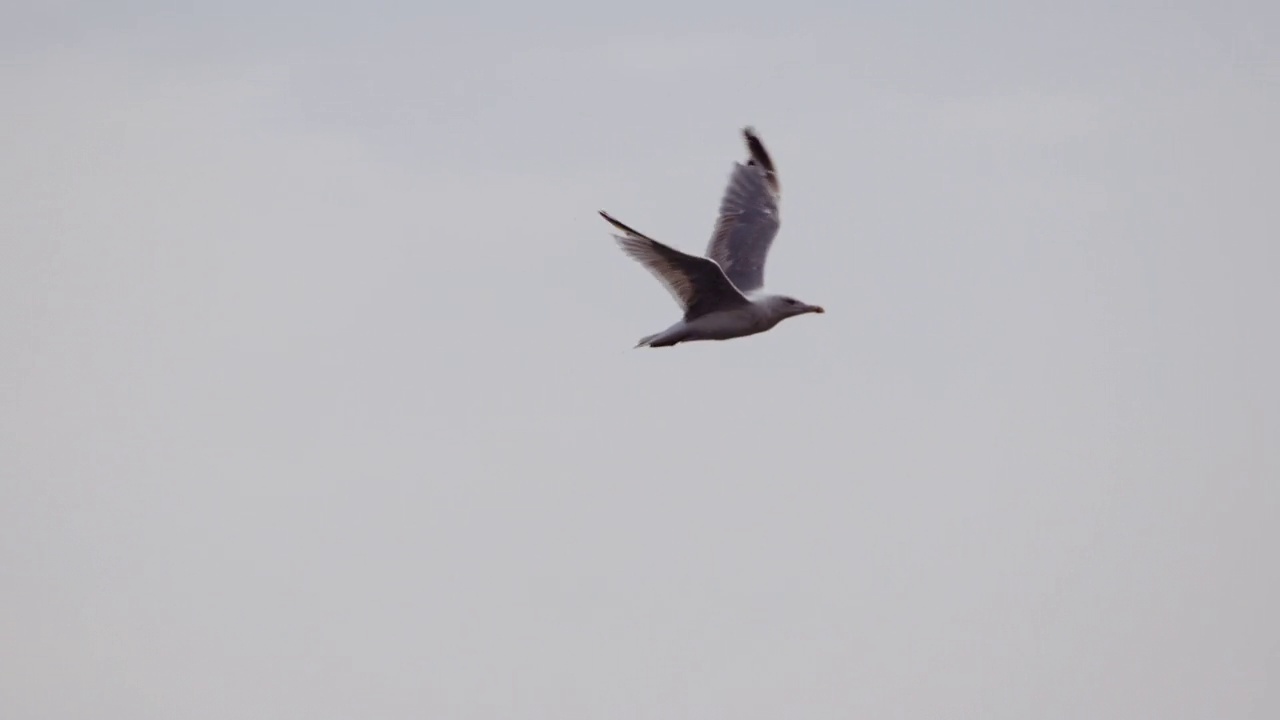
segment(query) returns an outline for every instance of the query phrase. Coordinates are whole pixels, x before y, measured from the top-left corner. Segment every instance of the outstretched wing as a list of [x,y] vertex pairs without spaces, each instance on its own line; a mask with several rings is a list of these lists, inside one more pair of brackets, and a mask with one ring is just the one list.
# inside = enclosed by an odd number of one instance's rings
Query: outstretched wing
[[686,321],[708,313],[750,303],[727,278],[717,262],[681,252],[652,239],[623,224],[601,210],[600,215],[622,233],[614,236],[624,252],[647,268],[668,290],[684,311]]
[[742,130],[750,156],[746,163],[736,163],[720,207],[714,232],[707,249],[707,256],[718,263],[735,286],[744,293],[758,289],[764,285],[764,269],[767,255],[780,226],[779,207],[780,187],[774,164],[752,128]]

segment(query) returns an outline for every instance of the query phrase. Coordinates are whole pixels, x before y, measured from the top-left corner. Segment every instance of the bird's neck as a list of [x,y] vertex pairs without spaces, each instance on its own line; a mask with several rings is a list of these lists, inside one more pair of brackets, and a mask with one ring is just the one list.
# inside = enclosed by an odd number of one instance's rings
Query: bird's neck
[[787,317],[786,310],[774,301],[775,295],[761,293],[749,296],[750,301],[756,309],[757,317],[770,328]]

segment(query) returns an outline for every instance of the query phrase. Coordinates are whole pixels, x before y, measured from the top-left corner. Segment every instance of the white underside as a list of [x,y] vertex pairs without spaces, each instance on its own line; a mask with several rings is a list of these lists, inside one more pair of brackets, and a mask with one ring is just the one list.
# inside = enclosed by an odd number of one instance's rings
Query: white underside
[[675,340],[679,342],[686,342],[702,340],[723,340],[756,334],[770,329],[780,321],[781,317],[775,317],[765,305],[753,301],[750,305],[737,307],[728,310],[710,313],[689,321],[681,320],[663,331],[642,340],[641,344],[660,344]]
[[692,339],[727,339],[757,333],[771,327],[767,313],[759,305],[752,305],[725,311],[708,314],[688,322],[681,321],[678,325],[683,325]]

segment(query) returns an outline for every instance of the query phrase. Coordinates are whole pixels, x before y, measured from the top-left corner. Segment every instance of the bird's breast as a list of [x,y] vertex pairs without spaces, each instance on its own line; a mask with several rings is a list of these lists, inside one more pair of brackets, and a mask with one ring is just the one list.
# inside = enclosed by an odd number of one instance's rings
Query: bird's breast
[[749,306],[711,313],[698,318],[689,323],[689,329],[699,336],[711,339],[726,339],[755,333],[765,329],[762,324],[760,314],[755,307]]

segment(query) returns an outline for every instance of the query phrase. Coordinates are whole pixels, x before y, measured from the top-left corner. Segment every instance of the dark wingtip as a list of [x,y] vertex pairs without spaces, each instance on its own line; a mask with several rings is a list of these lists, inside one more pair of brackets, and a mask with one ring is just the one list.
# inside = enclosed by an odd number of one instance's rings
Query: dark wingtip
[[630,236],[646,239],[645,236],[623,223],[614,218],[605,211],[601,210],[598,213],[615,228]]
[[753,127],[748,125],[741,130],[751,157],[748,161],[747,165],[756,165],[764,169],[768,180],[776,192],[779,187],[776,170],[772,160],[759,137]]
[[628,230],[628,228],[605,211],[599,210],[599,215],[617,229]]

